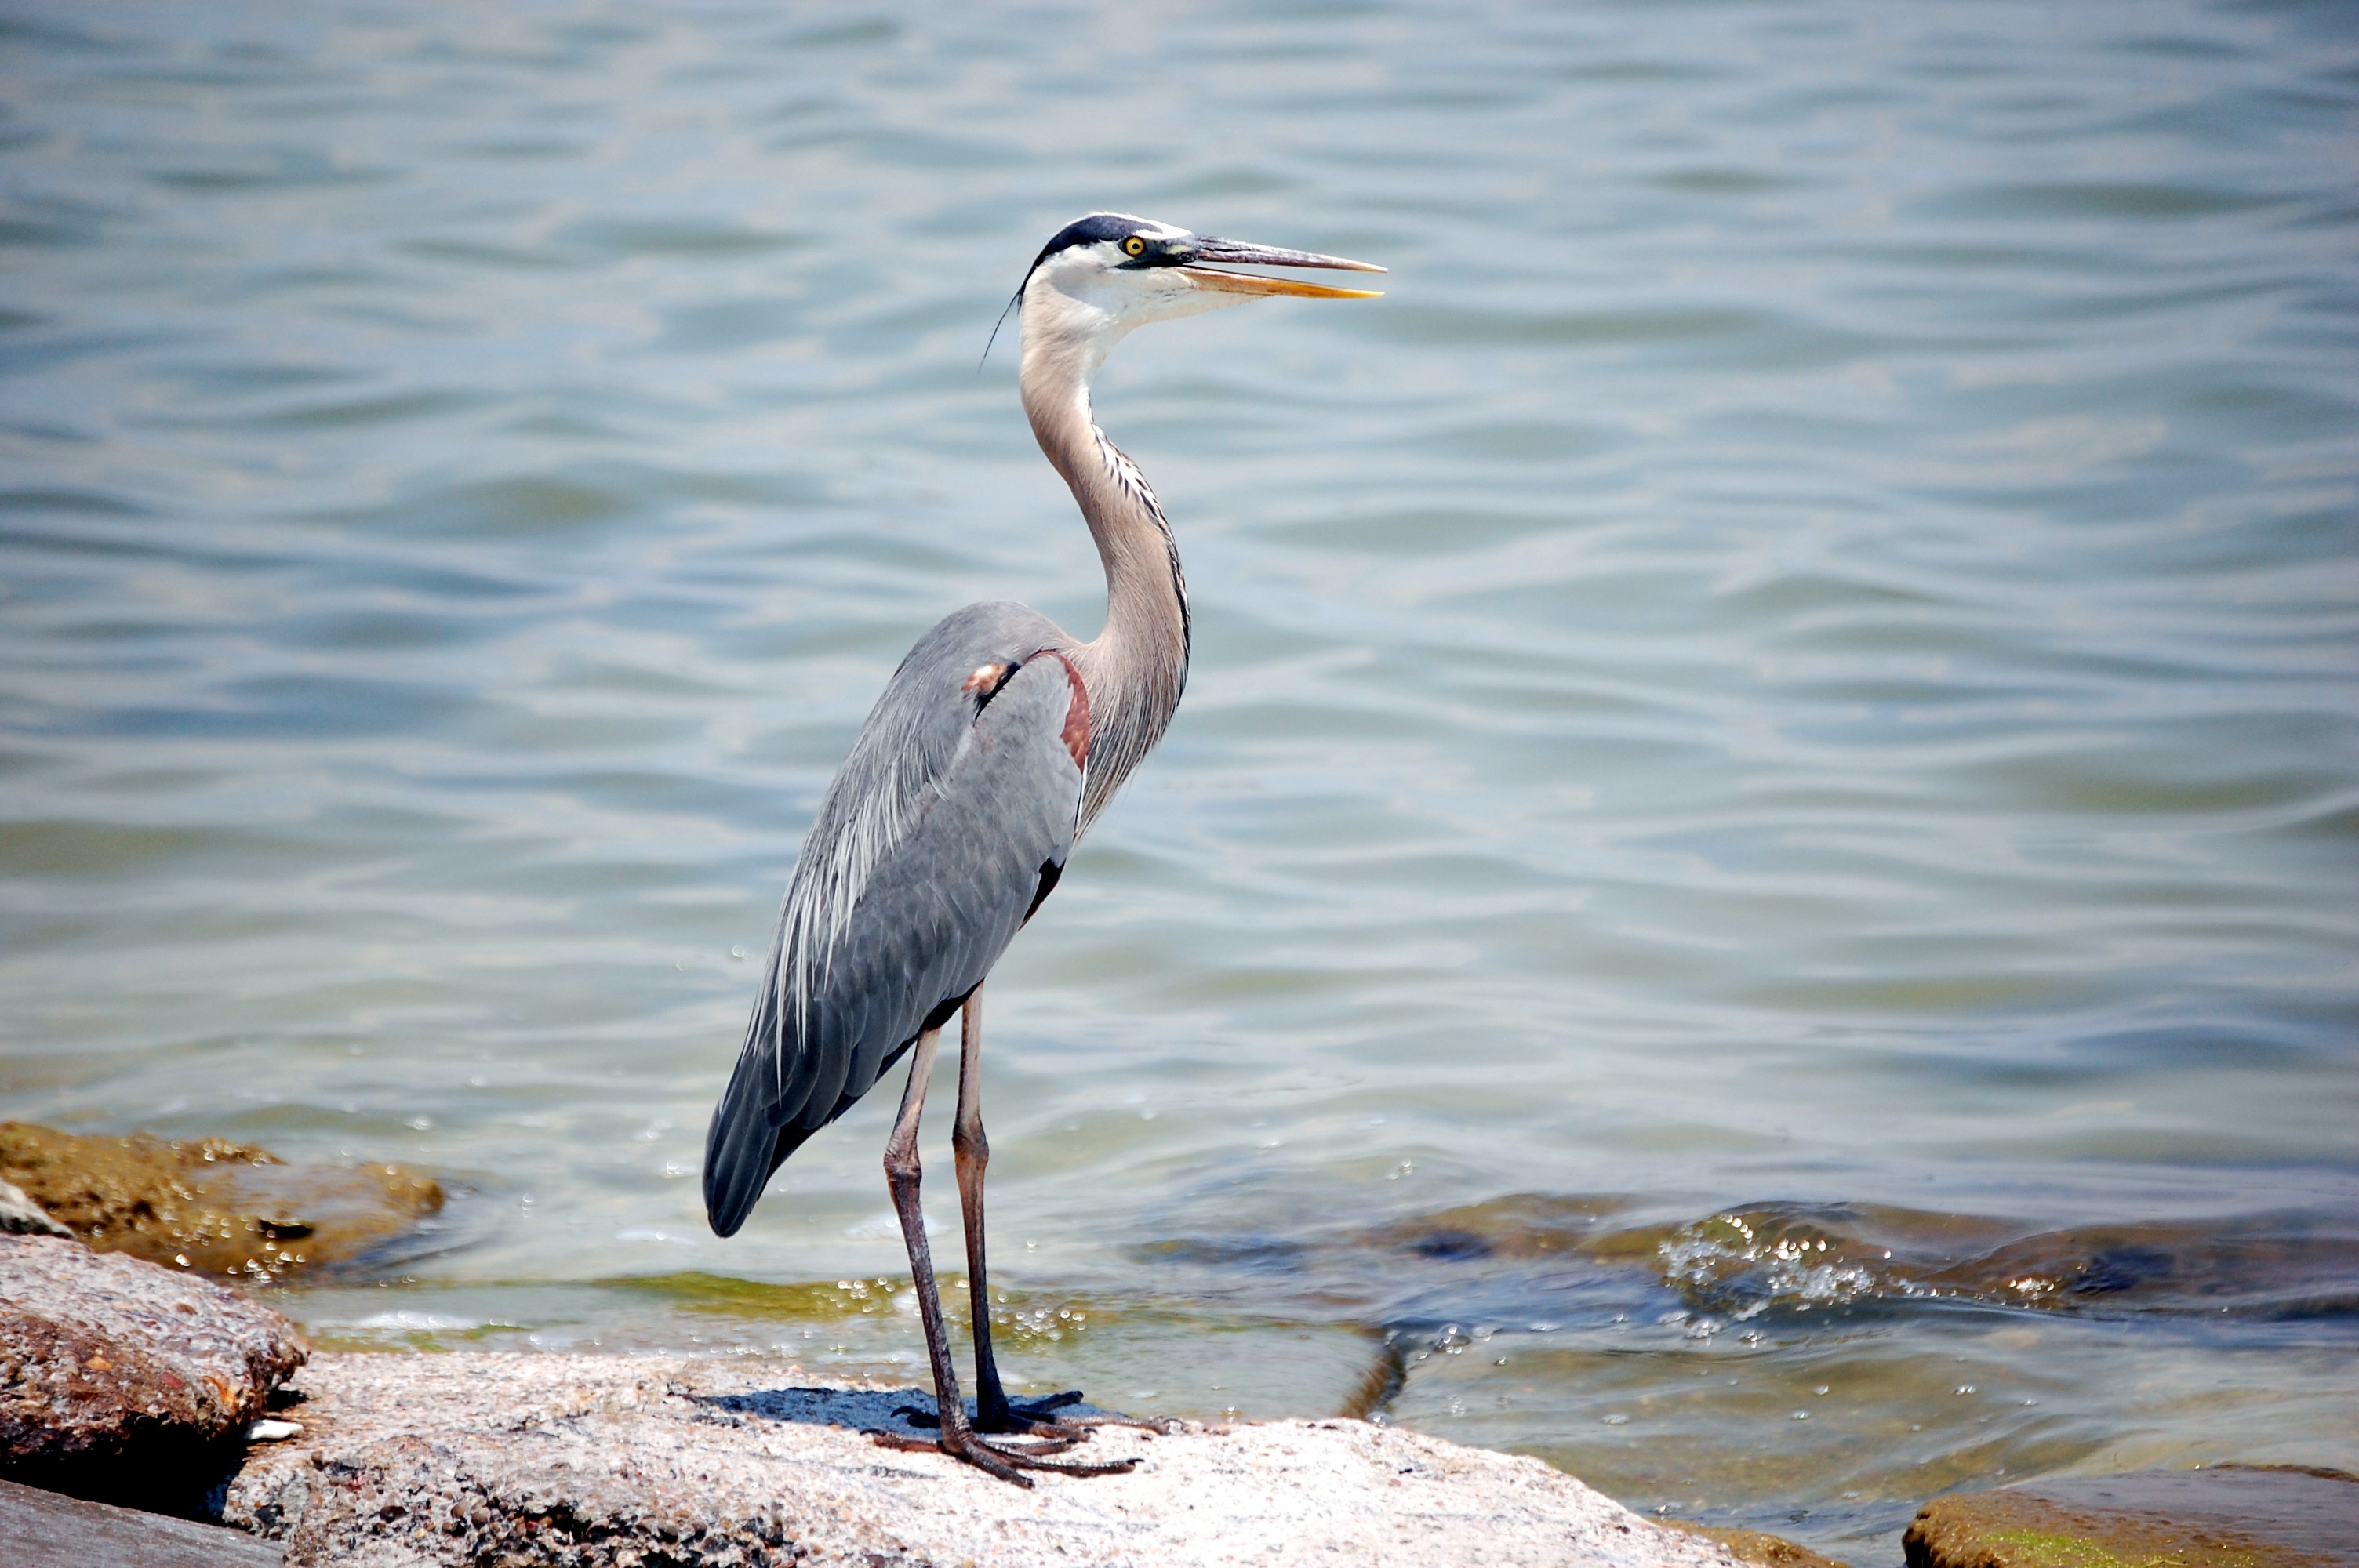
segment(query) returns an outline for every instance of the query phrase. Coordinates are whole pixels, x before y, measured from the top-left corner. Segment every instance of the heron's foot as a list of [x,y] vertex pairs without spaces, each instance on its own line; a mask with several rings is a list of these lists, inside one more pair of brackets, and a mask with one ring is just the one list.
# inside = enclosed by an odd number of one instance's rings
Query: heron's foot
[[[1056,1453],[1087,1439],[1087,1431],[1053,1422],[1017,1418],[997,1424],[974,1420],[967,1423],[973,1431],[998,1436],[1024,1436],[1048,1440],[1041,1444],[1029,1446],[1027,1452]],[[936,1411],[911,1405],[897,1406],[894,1413],[913,1426],[924,1430],[939,1430],[941,1424]],[[930,1440],[912,1439],[922,1446]]]
[[983,1432],[1040,1435],[1065,1434],[1077,1440],[1085,1439],[1095,1427],[1120,1426],[1165,1436],[1180,1429],[1172,1422],[1152,1418],[1143,1419],[1116,1414],[1062,1414],[1066,1408],[1084,1401],[1080,1390],[1068,1390],[1032,1400],[1002,1400],[997,1411],[987,1410],[976,1424]]
[[1057,1413],[1084,1400],[1080,1390],[1070,1390],[1030,1400],[1010,1400],[995,1390],[987,1390],[978,1398],[975,1428],[984,1433],[1061,1437],[1071,1443],[1084,1440],[1089,1434],[1086,1427],[1078,1421]]
[[1138,1463],[1136,1458],[1093,1463],[1059,1460],[1044,1456],[1071,1446],[1076,1438],[1062,1436],[1043,1443],[1021,1444],[992,1442],[961,1424],[930,1439],[879,1431],[868,1434],[877,1445],[907,1451],[940,1451],[978,1467],[995,1477],[1029,1489],[1035,1484],[1022,1471],[1036,1470],[1082,1476],[1126,1474]]
[[[1000,1416],[995,1418],[986,1410],[984,1413],[970,1418],[970,1424],[977,1431],[997,1435],[1022,1434],[1026,1432],[1027,1422],[1041,1426],[1044,1433],[1052,1430],[1051,1422],[1033,1420],[1027,1416]],[[923,1429],[938,1429],[940,1423],[937,1411],[913,1405],[897,1407],[893,1413],[914,1426]]]
[[[996,1436],[1024,1436],[1063,1440],[1062,1447],[1088,1438],[1090,1427],[1122,1418],[1082,1418],[1058,1415],[1060,1409],[1082,1401],[1081,1391],[1072,1390],[1027,1401],[984,1399],[978,1400],[978,1412],[971,1421],[975,1432]],[[940,1423],[936,1411],[906,1404],[893,1412],[920,1429],[938,1429]]]

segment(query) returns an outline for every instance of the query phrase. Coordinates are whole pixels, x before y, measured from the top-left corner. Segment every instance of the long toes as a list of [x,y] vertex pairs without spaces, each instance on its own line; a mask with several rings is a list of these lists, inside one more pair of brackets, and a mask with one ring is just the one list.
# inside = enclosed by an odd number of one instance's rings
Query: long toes
[[1035,1485],[1017,1466],[1022,1461],[1011,1461],[987,1445],[978,1443],[969,1446],[962,1446],[956,1455],[995,1477],[1031,1490]]
[[974,1465],[995,1477],[1031,1490],[1034,1483],[1016,1467],[1023,1463],[1020,1457],[995,1448],[969,1433],[932,1446]]
[[[1128,1474],[1139,1461],[1136,1458],[1100,1462],[1064,1461],[1006,1454],[1014,1463],[1024,1467],[1079,1476],[1103,1476]],[[996,1450],[1004,1454],[1008,1453],[1005,1450]]]
[[1103,1426],[1116,1426],[1138,1430],[1153,1435],[1170,1435],[1181,1429],[1176,1422],[1157,1418],[1136,1418],[1115,1415],[1059,1417],[1059,1424],[1069,1429],[1090,1430]]
[[1019,1434],[1019,1441],[1003,1442],[979,1437],[978,1441],[1004,1454],[1017,1457],[1061,1453],[1075,1446],[1082,1440],[1069,1434],[1045,1432],[1032,1434]]
[[1072,1446],[1073,1439],[1065,1436],[1023,1445],[994,1444],[971,1432],[957,1433],[946,1439],[923,1437],[880,1430],[866,1433],[875,1444],[901,1451],[946,1453],[1003,1480],[1030,1489],[1035,1485],[1021,1470],[1042,1470],[1080,1476],[1127,1474],[1138,1461],[1135,1457],[1099,1463],[1062,1461],[1046,1457]]

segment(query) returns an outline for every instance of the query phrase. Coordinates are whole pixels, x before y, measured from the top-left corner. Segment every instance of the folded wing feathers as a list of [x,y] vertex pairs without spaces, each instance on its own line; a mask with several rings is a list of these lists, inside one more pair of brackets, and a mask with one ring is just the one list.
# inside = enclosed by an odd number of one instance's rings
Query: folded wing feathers
[[[943,796],[974,740],[978,706],[961,689],[966,676],[984,662],[1016,664],[1041,648],[1070,643],[1051,622],[1019,604],[973,605],[940,623],[914,646],[886,687],[826,795],[790,881],[769,955],[765,996],[754,1011],[740,1067],[763,1069],[773,1125],[832,1114],[838,1093],[859,1094],[868,1087],[848,1053],[864,1044],[864,1058],[900,1043],[864,1039],[886,1020],[869,1017],[886,999],[863,994],[829,998],[864,895]],[[1060,862],[1080,803],[1077,778],[1071,805],[1060,812]],[[992,805],[967,801],[959,815],[980,807],[980,830],[989,838]],[[945,932],[940,935],[957,948],[984,932]],[[935,869],[954,878],[982,870],[946,864]],[[1038,879],[1038,854],[1020,869],[1025,879]],[[839,1070],[853,1080],[821,1095]],[[906,998],[922,1009],[945,998]],[[930,968],[915,951],[903,950],[903,958]],[[734,1101],[748,1085],[734,1085],[723,1106]]]
[[938,794],[956,755],[956,746],[929,745],[922,714],[906,700],[891,712],[898,682],[885,694],[831,789],[786,893],[771,963],[774,1066],[783,1093],[785,1065],[784,1032],[790,1017],[797,1035],[809,1036],[811,1000],[824,990],[841,941],[850,925],[861,894],[877,870],[907,837]]

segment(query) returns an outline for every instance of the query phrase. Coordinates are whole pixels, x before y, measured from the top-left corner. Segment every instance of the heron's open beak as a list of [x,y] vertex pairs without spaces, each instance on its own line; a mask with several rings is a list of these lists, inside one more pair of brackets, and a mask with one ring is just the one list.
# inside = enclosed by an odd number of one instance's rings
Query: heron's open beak
[[[1197,262],[1223,262],[1247,265],[1382,273],[1387,269],[1370,264],[1317,254],[1270,247],[1201,235],[1195,242]],[[1256,296],[1280,296],[1316,298],[1366,298],[1381,297],[1381,291],[1333,287],[1283,278],[1235,273],[1199,265],[1186,265],[1177,269],[1201,287],[1217,291]]]

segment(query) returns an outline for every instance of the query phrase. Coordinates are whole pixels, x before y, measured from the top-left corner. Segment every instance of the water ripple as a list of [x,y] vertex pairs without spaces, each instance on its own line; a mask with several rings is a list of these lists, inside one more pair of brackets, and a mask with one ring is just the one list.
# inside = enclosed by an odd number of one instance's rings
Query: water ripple
[[[419,1264],[452,1323],[529,1318],[467,1292],[609,1276],[614,1248],[665,1237],[658,1268],[810,1280],[899,1267],[876,1191],[876,1107],[811,1143],[729,1249],[699,1237],[689,1171],[800,831],[876,688],[922,627],[970,599],[1021,596],[1087,634],[1102,605],[1094,559],[983,340],[1041,232],[1099,203],[1387,263],[1389,297],[1363,309],[1273,305],[1140,334],[1107,369],[1100,412],[1157,481],[1186,551],[1200,633],[1188,706],[994,982],[995,1212],[1021,1266],[1119,1292],[1161,1240],[1215,1236],[1170,1275],[1271,1338],[1253,1375],[1305,1400],[1321,1389],[1669,1493],[1701,1433],[1736,1431],[1717,1472],[1766,1519],[1841,1497],[1751,1444],[1835,1465],[1811,1367],[1851,1357],[1883,1413],[1958,1408],[1930,1364],[1963,1353],[2049,1402],[1912,1449],[1925,1488],[2098,1454],[2356,1464],[2309,1359],[2348,1349],[2348,1254],[2273,1252],[2283,1217],[2346,1238],[2353,1196],[2359,707],[2353,702],[2356,40],[2332,5],[2003,5],[1923,14],[1752,4],[1461,16],[1409,3],[1296,18],[1223,3],[1179,16],[797,14],[717,0],[663,14],[220,5],[0,17],[0,1097],[8,1114],[495,1173],[534,1192]],[[1566,1321],[1629,1296],[1530,1270],[1493,1290],[1458,1239],[1416,1253],[1419,1303],[1335,1327],[1290,1371],[1291,1284],[1334,1215],[1367,1229],[1531,1192],[1626,1194],[1666,1314],[1477,1376],[1476,1308],[1529,1287]],[[1973,1264],[2051,1282],[2020,1346],[1919,1311],[1965,1263],[1872,1238],[1947,1216],[2023,1216]],[[1695,1355],[1768,1323],[1777,1387],[1678,1424]],[[2167,1369],[2143,1405],[2078,1325],[2116,1306]],[[1869,1340],[1796,1328],[1795,1306],[1853,1293],[1885,1314]],[[2186,1327],[2215,1295],[2278,1338],[2212,1346]],[[613,1292],[582,1298],[581,1335],[630,1317]],[[2183,1301],[2137,1258],[2200,1259]],[[1897,1499],[1826,1528],[1886,1531]]]

